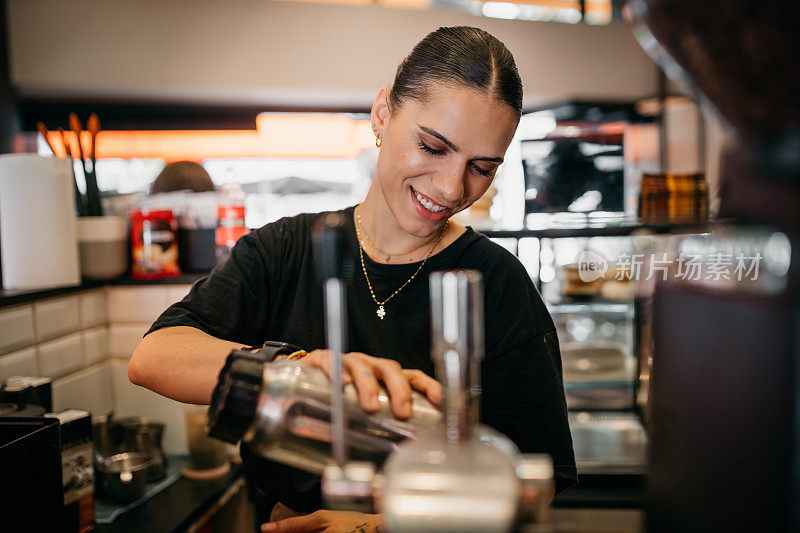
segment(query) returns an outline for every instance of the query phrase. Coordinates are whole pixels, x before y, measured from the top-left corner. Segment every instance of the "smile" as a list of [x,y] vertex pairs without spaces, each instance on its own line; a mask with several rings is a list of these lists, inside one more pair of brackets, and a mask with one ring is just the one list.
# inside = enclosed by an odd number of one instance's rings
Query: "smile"
[[412,191],[419,202],[423,206],[431,213],[440,213],[448,208],[438,204],[434,202],[427,197],[414,190],[412,186]]

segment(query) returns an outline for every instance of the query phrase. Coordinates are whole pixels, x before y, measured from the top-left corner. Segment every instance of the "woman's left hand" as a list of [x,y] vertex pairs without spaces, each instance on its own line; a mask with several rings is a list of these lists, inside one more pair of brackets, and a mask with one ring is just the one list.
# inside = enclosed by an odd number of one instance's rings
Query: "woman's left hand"
[[310,514],[298,516],[263,524],[261,528],[261,532],[280,533],[380,533],[384,530],[381,514],[367,514],[345,511],[320,510]]

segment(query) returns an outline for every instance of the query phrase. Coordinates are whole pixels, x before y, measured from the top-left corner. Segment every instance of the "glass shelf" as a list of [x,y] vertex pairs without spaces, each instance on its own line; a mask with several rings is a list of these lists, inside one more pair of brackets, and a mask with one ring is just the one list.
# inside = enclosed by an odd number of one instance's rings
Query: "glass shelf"
[[525,228],[513,229],[488,226],[475,229],[490,238],[559,238],[613,236],[628,236],[640,231],[661,234],[680,232],[705,233],[721,226],[734,224],[735,221],[728,219],[688,220],[675,220],[655,221],[621,216],[597,217],[587,217],[582,218],[574,217],[561,219],[554,217],[541,224],[527,224]]
[[606,300],[595,299],[578,302],[545,302],[548,309],[551,313],[583,313],[587,312],[631,314],[633,312],[634,302],[614,302]]

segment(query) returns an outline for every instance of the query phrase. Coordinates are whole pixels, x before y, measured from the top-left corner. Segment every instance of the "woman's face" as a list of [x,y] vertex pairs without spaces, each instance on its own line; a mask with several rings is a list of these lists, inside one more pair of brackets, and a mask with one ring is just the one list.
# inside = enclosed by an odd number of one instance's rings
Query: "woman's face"
[[385,88],[379,92],[372,110],[372,120],[382,141],[375,177],[388,207],[401,228],[408,233],[420,237],[431,236],[452,215],[467,208],[487,191],[517,127],[518,120],[511,106],[481,91],[457,85],[437,84],[423,102],[409,98],[392,114],[386,106]]

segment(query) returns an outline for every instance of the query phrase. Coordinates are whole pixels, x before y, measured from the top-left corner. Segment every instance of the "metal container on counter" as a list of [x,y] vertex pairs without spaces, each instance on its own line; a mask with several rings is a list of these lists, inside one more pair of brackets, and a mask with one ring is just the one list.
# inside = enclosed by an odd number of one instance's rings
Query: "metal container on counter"
[[98,469],[101,474],[109,496],[114,500],[121,503],[128,503],[133,502],[144,496],[147,479],[147,473],[152,461],[144,452],[127,452],[108,457],[98,464]]
[[130,417],[117,420],[123,431],[125,449],[130,452],[143,452],[151,459],[151,464],[148,470],[147,477],[148,481],[155,481],[163,478],[166,474],[167,460],[162,447],[162,440],[165,427],[163,423],[154,421],[144,417]]

